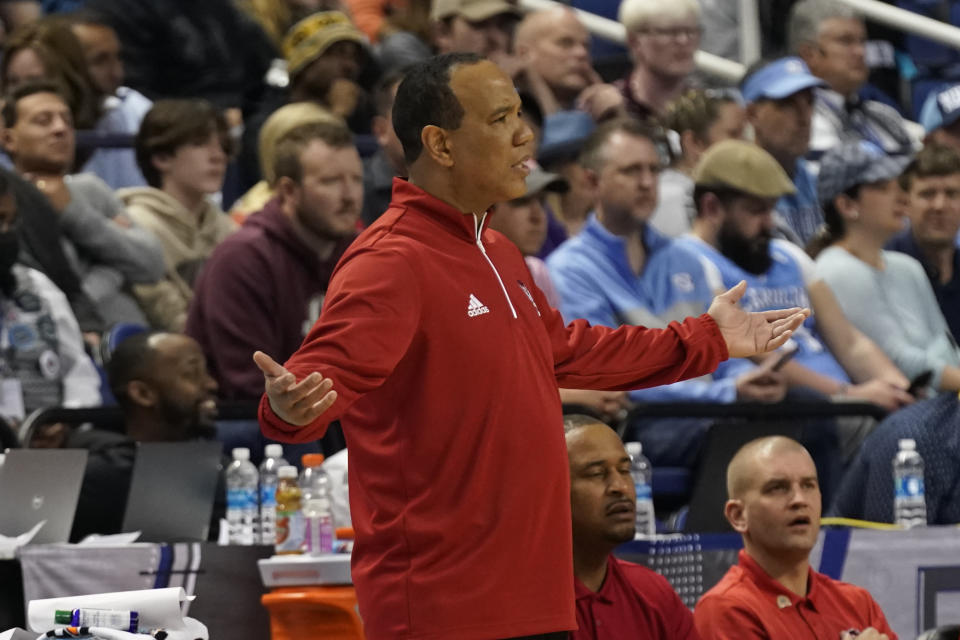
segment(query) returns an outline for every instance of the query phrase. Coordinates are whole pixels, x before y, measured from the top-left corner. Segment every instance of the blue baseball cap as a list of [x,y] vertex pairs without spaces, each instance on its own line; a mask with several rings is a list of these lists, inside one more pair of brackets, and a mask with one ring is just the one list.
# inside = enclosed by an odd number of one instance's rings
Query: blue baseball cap
[[583,145],[596,128],[596,124],[588,113],[577,110],[561,111],[546,117],[543,123],[540,146],[537,156],[538,162],[543,165],[548,165],[557,161],[575,159]]
[[960,118],[960,85],[950,85],[930,93],[923,104],[920,115],[920,123],[928,133],[943,127],[950,126]]
[[755,71],[742,83],[741,90],[744,101],[749,103],[764,99],[780,100],[788,97],[800,91],[815,87],[825,87],[826,83],[811,73],[803,60],[798,57],[787,57],[778,59]]

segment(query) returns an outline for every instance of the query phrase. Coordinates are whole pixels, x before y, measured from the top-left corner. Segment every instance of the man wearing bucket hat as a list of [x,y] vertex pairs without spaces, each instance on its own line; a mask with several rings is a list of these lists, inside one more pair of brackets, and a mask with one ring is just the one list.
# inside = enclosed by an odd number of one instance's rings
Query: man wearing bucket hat
[[290,93],[292,101],[310,100],[319,103],[338,115],[349,120],[363,101],[368,100],[356,82],[368,57],[366,38],[341,11],[325,11],[316,13],[300,21],[291,28],[283,42],[283,52],[287,61],[287,70],[290,81]]
[[747,118],[753,128],[756,144],[773,156],[793,182],[796,191],[779,197],[775,206],[779,227],[786,238],[805,246],[822,227],[823,219],[816,196],[816,179],[803,156],[808,152],[814,101],[814,88],[826,86],[822,80],[812,75],[804,62],[795,56],[768,61],[762,61],[750,68],[741,81],[740,88],[746,107]]
[[362,133],[369,131],[374,111],[371,99],[357,81],[369,59],[367,39],[350,21],[346,15],[338,11],[324,11],[315,13],[297,22],[283,39],[282,48],[287,65],[287,77],[269,90],[269,94],[247,120],[241,146],[241,186],[246,190],[265,177],[257,171],[260,130],[271,115],[285,105],[298,102],[313,102],[346,121],[351,131]]
[[[805,387],[826,396],[847,397],[870,401],[891,410],[910,403],[914,399],[905,391],[909,382],[874,342],[855,328],[843,314],[836,299],[825,282],[814,275],[815,268],[810,258],[797,245],[774,237],[773,205],[782,196],[793,192],[795,188],[779,163],[768,153],[753,144],[741,141],[726,141],[713,146],[703,157],[694,172],[696,216],[692,234],[678,240],[682,245],[707,258],[719,269],[724,285],[746,279],[750,288],[742,304],[750,310],[770,309],[800,303],[811,306],[813,313],[795,333],[791,341],[798,351],[798,355],[781,369],[792,387]],[[714,377],[735,376],[744,361],[721,364]]]

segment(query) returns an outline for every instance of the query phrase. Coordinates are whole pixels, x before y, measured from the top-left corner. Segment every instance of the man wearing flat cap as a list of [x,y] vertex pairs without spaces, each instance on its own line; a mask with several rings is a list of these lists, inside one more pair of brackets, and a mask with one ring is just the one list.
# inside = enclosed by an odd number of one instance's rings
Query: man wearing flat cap
[[[707,258],[719,269],[724,283],[747,281],[748,291],[742,303],[748,310],[774,309],[801,303],[813,311],[784,348],[797,348],[798,355],[781,369],[791,386],[811,389],[825,396],[870,401],[891,411],[913,401],[906,390],[908,382],[877,345],[854,327],[843,314],[837,301],[824,281],[816,277],[814,263],[804,251],[790,242],[772,237],[774,228],[773,208],[778,199],[794,192],[795,187],[779,163],[768,153],[752,143],[731,140],[714,145],[703,156],[694,171],[696,216],[691,234],[680,239],[681,244]],[[734,375],[737,363],[721,367],[714,376]],[[843,441],[845,453],[851,454],[858,441]]]
[[[658,132],[651,125],[632,119],[623,119],[601,124],[582,146],[581,160],[597,195],[597,204],[580,232],[552,253],[546,262],[561,298],[560,309],[566,319],[583,317],[595,325],[616,327],[625,324],[660,327],[686,316],[702,313],[704,303],[724,288],[718,270],[697,253],[677,247],[674,240],[662,235],[648,223],[657,202],[658,176],[664,161],[658,149]],[[787,391],[781,375],[766,368],[743,370],[739,376],[715,382],[710,376],[629,392],[628,399],[638,402],[780,402]],[[709,422],[702,420],[660,420],[644,419],[631,424],[631,436],[644,442],[644,452],[655,466],[694,466]]]

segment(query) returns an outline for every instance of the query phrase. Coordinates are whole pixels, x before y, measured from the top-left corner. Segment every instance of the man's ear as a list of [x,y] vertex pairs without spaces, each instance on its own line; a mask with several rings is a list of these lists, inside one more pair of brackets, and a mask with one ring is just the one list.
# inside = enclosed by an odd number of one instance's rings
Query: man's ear
[[701,142],[694,131],[687,130],[680,133],[681,145],[684,155],[690,158],[698,158],[706,149],[707,145]]
[[627,30],[626,35],[626,44],[630,53],[636,58],[639,56],[637,52],[640,35],[636,31]]
[[2,142],[3,147],[11,157],[15,156],[17,151],[17,141],[15,132],[10,128],[4,126],[0,135],[0,139]]
[[389,130],[392,125],[390,119],[381,115],[377,115],[372,118],[371,125],[371,131],[380,145],[383,146],[382,140],[389,132]]
[[742,534],[746,532],[747,528],[745,514],[745,508],[742,500],[729,499],[724,506],[724,514],[733,529],[737,532]]
[[126,393],[133,403],[142,408],[151,408],[156,406],[158,401],[158,397],[156,392],[150,384],[140,380],[133,380],[127,384]]
[[430,155],[434,162],[448,168],[452,167],[454,163],[451,142],[446,130],[434,125],[426,125],[421,132],[421,142],[423,146],[423,153]]
[[815,62],[821,50],[817,44],[812,42],[802,42],[797,44],[797,49],[796,53],[810,68],[811,62]]
[[719,198],[713,192],[705,192],[700,200],[699,215],[703,218],[712,222],[717,222],[721,221],[724,213],[723,205]]
[[173,164],[173,154],[167,153],[158,153],[151,157],[150,161],[154,168],[162,175],[169,172],[172,168]]
[[451,36],[452,26],[452,19],[448,18],[443,20],[434,21],[431,28],[431,34],[434,46],[440,52],[449,52],[452,47],[452,40]]
[[274,190],[276,195],[280,197],[280,202],[283,203],[293,202],[295,205],[299,204],[300,192],[299,185],[291,178],[287,176],[281,176],[276,182]]

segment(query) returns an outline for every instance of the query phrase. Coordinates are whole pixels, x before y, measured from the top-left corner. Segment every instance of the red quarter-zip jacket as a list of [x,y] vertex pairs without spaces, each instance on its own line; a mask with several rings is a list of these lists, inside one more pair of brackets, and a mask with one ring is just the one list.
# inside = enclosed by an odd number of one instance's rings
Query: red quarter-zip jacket
[[628,326],[614,330],[577,321],[567,327],[536,286],[517,248],[501,234],[407,182],[396,179],[390,208],[350,246],[333,274],[320,318],[285,367],[301,379],[315,370],[332,379],[339,398],[319,420],[299,428],[277,418],[264,395],[259,409],[264,434],[280,440],[303,442],[321,437],[329,422],[340,418],[348,444],[351,511],[356,538],[352,561],[353,577],[367,638],[483,640],[575,629],[568,465],[558,388],[625,389],[662,384],[711,372],[728,353],[715,322],[707,315],[659,330]]

